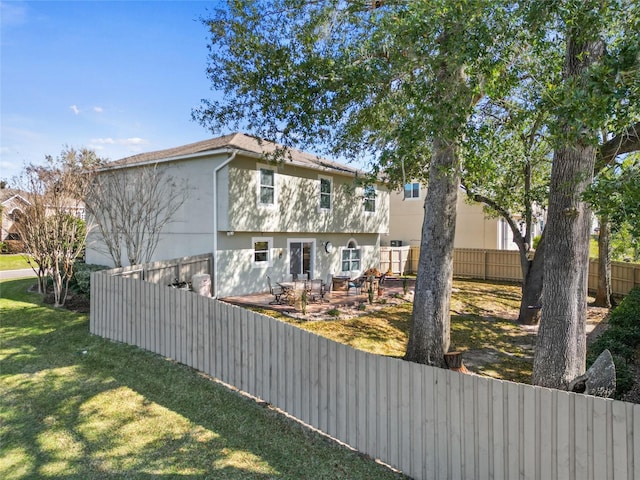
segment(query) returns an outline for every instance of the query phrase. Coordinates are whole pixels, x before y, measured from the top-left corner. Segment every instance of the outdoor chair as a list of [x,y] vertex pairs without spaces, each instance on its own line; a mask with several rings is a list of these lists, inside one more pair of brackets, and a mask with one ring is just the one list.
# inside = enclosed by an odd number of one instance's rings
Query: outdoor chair
[[282,303],[281,298],[285,291],[283,288],[278,286],[274,287],[272,285],[271,280],[269,276],[267,276],[267,279],[270,293],[274,296],[274,300],[268,303],[271,305],[278,304],[278,305]]
[[315,280],[308,281],[309,286],[309,290],[310,296],[311,301],[322,301],[325,293],[323,281],[319,279]]
[[355,288],[356,294],[360,294],[365,283],[366,279],[365,277],[359,277],[359,278],[352,280],[351,279],[348,283],[347,290],[347,295],[348,295],[351,288]]

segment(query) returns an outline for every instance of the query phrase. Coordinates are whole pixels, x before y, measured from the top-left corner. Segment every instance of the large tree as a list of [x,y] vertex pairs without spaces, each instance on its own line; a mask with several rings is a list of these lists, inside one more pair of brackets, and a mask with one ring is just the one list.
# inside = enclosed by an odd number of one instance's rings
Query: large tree
[[476,103],[486,94],[500,95],[511,74],[512,51],[518,26],[512,19],[517,10],[510,2],[493,1],[367,2],[330,0],[314,2],[288,0],[263,2],[246,0],[229,3],[204,21],[211,28],[209,75],[213,90],[223,93],[222,100],[204,100],[193,117],[213,130],[241,127],[260,137],[301,148],[324,146],[327,153],[352,158],[361,155],[370,160],[374,175],[382,171],[391,185],[402,185],[407,178],[428,179],[418,274],[407,360],[442,366],[449,343],[449,313],[456,206],[461,170],[460,146]]
[[542,34],[545,38],[555,35],[564,42],[565,55],[562,76],[548,91],[548,100],[556,121],[550,125],[555,139],[546,233],[541,318],[534,359],[533,383],[563,389],[585,370],[586,342],[585,330],[586,320],[588,259],[591,211],[583,198],[583,193],[591,182],[599,149],[601,128],[609,124],[620,126],[638,114],[637,106],[628,104],[633,97],[619,98],[615,93],[631,91],[623,86],[629,83],[637,92],[638,67],[637,44],[638,6],[629,2],[567,1],[542,6],[536,11],[538,25],[545,25],[545,19],[551,19]]

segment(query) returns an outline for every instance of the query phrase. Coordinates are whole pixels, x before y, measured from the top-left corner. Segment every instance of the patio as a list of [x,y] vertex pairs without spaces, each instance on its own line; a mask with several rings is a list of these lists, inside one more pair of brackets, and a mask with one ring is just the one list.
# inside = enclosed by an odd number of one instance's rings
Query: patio
[[[357,311],[358,305],[365,305],[368,310],[372,307],[368,303],[368,293],[364,287],[359,294],[352,288],[348,291],[341,289],[326,293],[323,301],[307,302],[306,315],[302,315],[299,303],[295,305],[279,304],[270,304],[274,299],[274,295],[268,292],[259,293],[242,296],[234,296],[222,298],[220,300],[237,306],[267,309],[289,316],[302,319],[316,319],[330,316],[326,313],[332,310],[350,310]],[[382,288],[381,296],[375,291],[372,305],[380,307],[412,299],[415,285],[415,278],[407,278],[407,295],[403,296],[403,279],[398,277],[387,277]]]

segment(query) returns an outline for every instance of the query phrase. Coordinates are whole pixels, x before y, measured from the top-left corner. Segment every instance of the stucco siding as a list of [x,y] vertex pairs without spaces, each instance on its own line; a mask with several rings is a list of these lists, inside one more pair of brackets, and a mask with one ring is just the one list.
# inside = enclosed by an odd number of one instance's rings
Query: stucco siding
[[[314,251],[312,259],[312,278],[319,278],[326,281],[328,273],[337,276],[348,272],[342,272],[342,251],[350,240],[355,240],[361,251],[361,268],[359,272],[350,272],[354,276],[371,267],[377,267],[379,263],[379,246],[377,234],[352,234],[311,235],[298,232],[292,233],[236,232],[231,236],[221,232],[218,237],[218,251],[214,258],[217,262],[217,292],[219,297],[232,296],[268,291],[267,274],[275,282],[291,279],[289,269],[291,252],[289,248],[289,240],[302,240],[314,243]],[[253,261],[254,250],[252,240],[257,237],[272,238],[269,264],[256,266]],[[330,253],[326,252],[324,246],[326,242],[331,242],[335,249]]]
[[[315,171],[285,164],[273,165],[249,159],[238,159],[230,166],[229,181],[229,221],[228,230],[242,232],[258,231],[269,232],[280,232],[284,231],[313,233],[317,232],[328,233],[336,232],[359,233],[386,233],[389,215],[389,197],[387,191],[379,187],[377,192],[375,213],[364,212],[363,189],[353,185],[353,178],[340,175],[325,174]],[[275,174],[274,205],[265,206],[258,202],[259,167],[274,169]],[[326,210],[320,208],[320,177],[332,179],[331,208]]]
[[[213,190],[214,170],[225,160],[227,156],[217,155],[184,160],[179,162],[158,164],[157,168],[162,169],[179,185],[186,190],[185,201],[167,225],[162,230],[157,247],[150,261],[156,261],[165,259],[199,254],[213,251],[214,216],[213,212],[214,204]],[[113,266],[114,262],[109,256],[104,254],[100,241],[100,236],[96,227],[92,227],[92,231],[88,238],[86,254],[87,262]],[[228,198],[227,187],[219,182],[219,196]],[[135,174],[135,169],[123,169],[121,174],[128,175]],[[123,252],[123,265],[128,265],[125,252]]]
[[[470,248],[493,249],[500,248],[498,239],[499,231],[498,219],[487,217],[483,211],[482,205],[477,203],[468,203],[461,191],[458,196],[457,205],[456,234],[454,244],[455,248]],[[421,188],[419,198],[405,199],[403,192],[390,192],[390,205],[391,213],[389,221],[389,236],[384,239],[383,244],[388,244],[388,240],[401,240],[404,245],[420,246],[422,227],[424,216],[424,199],[425,189]]]

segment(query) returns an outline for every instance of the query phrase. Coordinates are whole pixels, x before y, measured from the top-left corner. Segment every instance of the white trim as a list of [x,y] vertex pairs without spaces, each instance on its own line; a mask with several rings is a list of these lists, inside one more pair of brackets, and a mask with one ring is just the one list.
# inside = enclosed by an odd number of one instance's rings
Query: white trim
[[[318,175],[318,211],[327,213],[333,211],[334,193],[334,184],[333,177],[324,175]],[[327,194],[323,194],[322,189],[322,180],[328,180],[330,185],[330,189],[329,196],[330,201],[329,208],[322,207],[322,196]]]
[[[342,274],[352,277],[357,276],[362,272],[362,264],[363,260],[362,255],[362,247],[358,243],[356,239],[352,237],[347,241],[345,245],[340,247],[340,267]],[[348,250],[349,251],[354,251],[358,250],[360,252],[359,255],[360,268],[353,270],[343,270],[343,253]],[[355,246],[354,248],[350,248],[349,246],[352,242]],[[353,261],[350,257],[349,261],[350,265]]]
[[[252,268],[266,268],[272,266],[273,252],[273,237],[252,237],[251,242],[251,262]],[[267,261],[255,261],[255,255],[256,251],[255,248],[255,244],[259,242],[267,242]]]
[[230,154],[233,159],[239,150],[234,148],[224,147],[201,152],[180,155],[140,162],[115,165],[110,165],[108,164],[96,170],[98,172],[104,172],[129,168],[134,168],[142,166],[158,164],[177,161],[217,155],[222,154]]
[[[278,178],[277,171],[275,167],[269,165],[257,163],[256,166],[256,192],[257,204],[259,208],[275,209],[278,205],[278,185],[277,187]],[[269,204],[261,203],[261,190],[262,186],[261,179],[261,174],[262,170],[268,170],[273,172],[273,203]]]
[[[422,195],[422,187],[419,182],[408,182],[403,186],[402,197],[403,195],[403,200],[408,201],[413,201],[420,200]],[[418,196],[412,196],[408,197],[405,195],[406,189],[406,185],[411,185],[411,191],[413,195],[413,185],[417,185],[416,184],[418,185]]]
[[[372,215],[376,213],[378,207],[377,202],[378,194],[377,185],[370,185],[363,188],[363,212],[367,215]],[[368,189],[373,189],[374,196],[373,194],[374,210],[366,210],[367,192]]]
[[291,256],[291,243],[311,243],[310,264],[309,273],[310,271],[310,280],[315,275],[316,265],[316,257],[317,253],[316,248],[316,238],[287,238],[287,247],[286,266],[286,270],[287,274],[290,274]]

